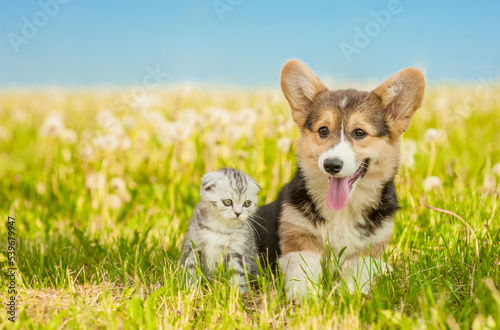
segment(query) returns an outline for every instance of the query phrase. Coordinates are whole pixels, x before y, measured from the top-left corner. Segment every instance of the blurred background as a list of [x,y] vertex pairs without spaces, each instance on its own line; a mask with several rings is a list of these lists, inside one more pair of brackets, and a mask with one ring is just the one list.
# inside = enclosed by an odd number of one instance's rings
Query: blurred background
[[56,0],[20,1],[1,0],[0,5],[0,73],[0,86],[32,86],[49,85],[72,86],[141,84],[148,68],[162,73],[155,78],[162,84],[183,83],[232,86],[278,86],[281,65],[290,58],[298,58],[306,62],[326,82],[380,80],[405,67],[416,66],[426,73],[428,81],[477,81],[481,79],[497,79],[500,74],[500,46],[498,42],[500,3],[496,1],[467,2],[445,1],[438,2],[405,0],[375,1],[259,1],[237,0],[139,1]]
[[[500,42],[500,1],[379,1],[217,0],[151,1],[106,0],[0,0],[0,219],[15,218],[18,242],[19,328],[59,327],[63,319],[67,328],[97,327],[122,328],[123,319],[141,323],[145,329],[164,322],[174,328],[237,328],[288,327],[315,328],[324,320],[355,320],[351,328],[372,323],[387,329],[387,319],[403,322],[397,328],[422,327],[423,321],[458,328],[495,328],[500,322],[500,299],[492,279],[499,282],[498,203],[500,196]],[[389,250],[394,273],[377,281],[380,290],[368,299],[344,298],[314,302],[318,310],[298,309],[282,302],[282,288],[265,285],[256,306],[248,308],[237,296],[201,291],[184,295],[177,283],[179,251],[193,210],[198,202],[200,179],[204,173],[230,166],[246,172],[260,184],[259,206],[272,201],[295,172],[297,129],[279,85],[281,66],[292,57],[304,60],[329,88],[353,87],[368,91],[402,68],[415,66],[424,72],[427,82],[424,100],[402,142],[400,169],[395,181],[400,202]],[[0,275],[6,275],[7,226],[0,225]],[[144,293],[161,281],[166,284],[164,293],[144,300]],[[449,210],[464,218],[464,224],[449,215],[427,209],[422,198],[430,205]],[[8,280],[0,281],[0,300],[6,304]],[[0,312],[0,330],[7,322]]]

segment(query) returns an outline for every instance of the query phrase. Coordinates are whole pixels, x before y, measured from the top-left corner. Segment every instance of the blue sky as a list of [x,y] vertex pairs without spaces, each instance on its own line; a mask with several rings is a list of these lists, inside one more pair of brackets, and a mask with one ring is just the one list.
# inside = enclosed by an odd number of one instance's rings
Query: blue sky
[[[497,81],[500,76],[499,1],[452,1],[394,0],[386,1],[210,0],[161,1],[93,0],[0,0],[0,85],[5,86],[46,84],[68,86],[105,84],[130,85],[139,83],[147,73],[147,68],[155,68],[166,74],[165,83],[185,82],[245,86],[278,86],[281,67],[287,59],[298,58],[306,62],[320,77],[329,75],[337,81],[383,79],[404,67],[416,66],[424,70],[429,81],[451,80],[470,81],[491,77]],[[28,29],[31,23],[37,31]],[[345,48],[352,51],[347,57]],[[379,23],[374,13],[379,13]]]

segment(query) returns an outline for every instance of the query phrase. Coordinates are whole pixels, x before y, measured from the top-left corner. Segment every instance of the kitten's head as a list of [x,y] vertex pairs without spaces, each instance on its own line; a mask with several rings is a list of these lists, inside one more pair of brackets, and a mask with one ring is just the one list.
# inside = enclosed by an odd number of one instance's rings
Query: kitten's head
[[206,174],[202,177],[200,190],[201,200],[208,202],[211,212],[219,218],[225,221],[245,222],[256,210],[258,201],[257,193],[261,190],[256,181],[244,173],[235,169],[229,168],[225,168],[220,170]]

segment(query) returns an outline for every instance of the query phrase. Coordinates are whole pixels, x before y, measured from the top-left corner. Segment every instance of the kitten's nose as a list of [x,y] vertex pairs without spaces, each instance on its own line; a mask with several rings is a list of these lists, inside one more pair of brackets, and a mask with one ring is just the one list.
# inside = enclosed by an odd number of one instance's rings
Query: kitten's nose
[[240,216],[242,212],[234,212],[237,218],[239,217],[239,214]]

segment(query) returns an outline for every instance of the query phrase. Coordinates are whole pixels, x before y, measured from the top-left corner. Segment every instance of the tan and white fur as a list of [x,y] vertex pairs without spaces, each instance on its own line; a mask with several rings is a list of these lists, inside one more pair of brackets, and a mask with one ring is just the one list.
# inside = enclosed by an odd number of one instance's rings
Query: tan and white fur
[[351,89],[331,91],[327,89],[310,69],[299,60],[291,60],[282,68],[281,83],[283,92],[291,107],[292,116],[300,131],[300,138],[297,144],[297,172],[292,180],[282,190],[276,201],[259,209],[257,213],[262,227],[259,244],[261,254],[273,265],[279,257],[279,267],[284,274],[287,293],[290,299],[300,300],[306,296],[315,293],[315,286],[322,278],[322,263],[328,245],[336,255],[345,247],[339,262],[341,272],[349,290],[369,291],[371,278],[384,266],[381,254],[391,238],[393,227],[393,214],[399,209],[393,180],[398,168],[400,136],[409,128],[413,116],[423,100],[424,78],[420,71],[411,67],[396,73],[372,92],[363,92]]

